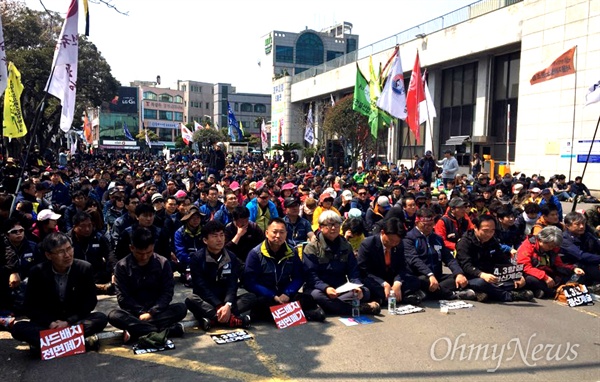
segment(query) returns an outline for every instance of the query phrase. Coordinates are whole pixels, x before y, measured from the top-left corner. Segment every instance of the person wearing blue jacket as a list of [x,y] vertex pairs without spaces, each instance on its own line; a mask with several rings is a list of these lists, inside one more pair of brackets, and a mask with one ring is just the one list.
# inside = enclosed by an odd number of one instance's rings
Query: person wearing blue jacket
[[177,258],[177,271],[182,275],[181,280],[186,286],[191,286],[191,282],[189,270],[190,262],[190,256],[204,246],[201,233],[202,227],[201,225],[202,215],[197,207],[192,206],[186,215],[181,218],[182,226],[175,232],[173,244],[176,258]]
[[[406,259],[411,273],[418,277],[421,281],[421,290],[431,297],[444,300],[463,299],[476,300],[476,293],[470,289],[460,290],[467,287],[468,282],[458,262],[444,244],[443,239],[433,231],[435,214],[430,208],[422,208],[417,211],[415,228],[409,231],[403,241]],[[451,274],[443,274],[443,264],[450,268]]]
[[233,217],[232,213],[234,209],[238,206],[238,199],[236,195],[233,191],[227,191],[224,196],[225,202],[218,211],[214,214],[214,220],[218,221],[225,226],[233,221]]
[[272,218],[269,223],[265,232],[266,240],[251,250],[246,260],[244,275],[244,282],[246,290],[257,295],[257,301],[253,311],[253,317],[259,317],[263,318],[270,317],[270,307],[298,300],[308,320],[325,321],[325,314],[310,295],[298,292],[304,283],[303,266],[298,254],[286,244],[287,232],[285,221],[280,218]]
[[541,206],[548,204],[552,204],[556,206],[558,211],[559,221],[562,222],[563,220],[563,212],[562,205],[556,196],[552,194],[552,191],[548,188],[541,190],[541,199],[539,203],[540,207]]
[[246,204],[246,208],[250,211],[249,221],[256,223],[263,231],[265,231],[270,220],[279,217],[279,215],[275,204],[270,199],[271,196],[267,188],[264,187],[257,191],[258,197],[253,199]]
[[585,274],[581,278],[580,282],[590,286],[591,291],[597,294],[600,290],[600,241],[588,226],[584,215],[578,212],[570,212],[565,217],[564,221],[566,229],[563,233],[563,240],[560,251],[564,263],[569,264],[573,264],[584,270]]

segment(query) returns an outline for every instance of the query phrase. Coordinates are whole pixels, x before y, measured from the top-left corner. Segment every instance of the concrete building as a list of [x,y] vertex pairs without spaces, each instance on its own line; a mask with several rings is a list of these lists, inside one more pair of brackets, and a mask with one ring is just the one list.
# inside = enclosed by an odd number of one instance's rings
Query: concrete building
[[214,84],[210,83],[187,80],[178,80],[174,88],[183,92],[184,104],[184,110],[183,121],[185,124],[190,123],[197,122],[204,125],[207,120],[213,117],[214,106],[213,102],[214,98]]
[[[327,101],[332,94],[336,100],[353,92],[356,74],[356,62],[349,62],[353,55],[364,74],[368,73],[369,55],[373,58],[374,66],[388,61],[398,43],[407,86],[417,50],[420,56],[421,67],[428,70],[428,84],[439,117],[421,126],[421,145],[415,146],[415,138],[402,123],[400,127],[389,132],[388,157],[390,161],[409,161],[415,153],[422,155],[425,150],[432,149],[437,157],[447,147],[457,152],[463,164],[467,165],[474,151],[494,159],[495,170],[499,171],[498,162],[508,160],[512,172],[519,171],[527,174],[542,173],[547,177],[562,173],[571,178],[581,174],[599,114],[600,103],[583,108],[584,99],[589,87],[600,79],[600,0],[483,0],[464,8],[401,32],[374,45],[362,48],[356,54],[336,59],[337,67],[331,62],[290,77],[273,80],[273,121],[280,120],[283,125],[280,134],[287,142],[302,142],[303,130],[299,132],[293,122],[312,104],[317,135]],[[572,47],[576,47],[574,58],[577,73],[531,85],[530,80],[535,73],[544,69]],[[600,145],[600,139],[594,143],[590,162],[584,181],[590,188],[600,189],[600,146]]]
[[228,128],[228,113],[227,104],[230,103],[233,112],[238,122],[242,122],[244,132],[260,138],[260,129],[262,120],[269,121],[271,114],[271,94],[245,93],[237,93],[235,87],[227,83],[218,83],[214,85],[214,95],[213,102],[214,106],[213,121],[221,128]]
[[[152,142],[153,148],[155,144],[161,148],[165,147],[171,149],[175,148],[174,142],[176,137],[181,135],[180,125],[184,120],[184,91],[145,85],[139,85],[139,95],[141,102],[140,112],[143,118],[139,122],[138,128],[140,132],[144,127],[158,135],[158,142]],[[132,86],[138,85],[137,82],[133,82]]]

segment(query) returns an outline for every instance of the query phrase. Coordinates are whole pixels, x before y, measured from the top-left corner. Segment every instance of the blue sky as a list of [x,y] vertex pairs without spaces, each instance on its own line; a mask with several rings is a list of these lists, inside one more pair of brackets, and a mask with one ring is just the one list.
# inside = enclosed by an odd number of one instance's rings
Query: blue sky
[[[306,28],[318,30],[342,21],[353,23],[353,33],[359,35],[359,48],[474,2],[474,0],[304,0],[300,1],[274,0],[112,0],[113,4],[129,15],[121,15],[101,4],[94,4],[90,2],[90,37],[111,66],[113,74],[124,86],[135,80],[153,81],[159,74],[165,87],[178,80],[190,80],[231,83],[239,92],[268,93],[272,85],[261,82],[257,63],[263,43],[261,37],[273,30],[298,32]],[[65,14],[71,0],[41,0],[48,9]],[[40,0],[25,0],[26,5],[34,9],[41,9]],[[80,32],[84,31],[83,20],[80,20]]]

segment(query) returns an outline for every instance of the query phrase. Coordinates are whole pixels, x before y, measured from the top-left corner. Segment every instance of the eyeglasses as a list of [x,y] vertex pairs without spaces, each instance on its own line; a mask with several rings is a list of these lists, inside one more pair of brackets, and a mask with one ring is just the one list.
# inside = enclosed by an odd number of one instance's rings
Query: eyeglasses
[[24,233],[25,230],[21,228],[22,229],[15,229],[8,231],[8,235],[9,234],[15,235]]
[[358,195],[365,195],[368,193],[364,192],[359,192]]
[[52,254],[57,255],[64,256],[68,254],[72,254],[74,252],[74,248],[71,246],[68,247],[60,250],[52,251],[51,252]]
[[320,226],[321,228],[325,228],[336,229],[340,227],[342,225],[339,223],[330,223],[328,224],[321,224]]

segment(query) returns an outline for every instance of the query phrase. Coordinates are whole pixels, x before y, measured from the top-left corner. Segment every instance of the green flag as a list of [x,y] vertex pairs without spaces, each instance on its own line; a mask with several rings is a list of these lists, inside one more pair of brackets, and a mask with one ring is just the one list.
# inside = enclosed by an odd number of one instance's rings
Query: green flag
[[368,117],[371,113],[370,98],[370,93],[369,86],[368,82],[360,70],[357,62],[357,68],[356,81],[354,91],[353,104],[352,109],[363,115]]
[[375,139],[377,137],[379,129],[385,124],[389,126],[391,122],[391,117],[386,113],[379,109],[376,104],[381,92],[381,86],[380,81],[382,77],[381,74],[378,78],[373,69],[372,58],[370,58],[369,65],[370,76],[369,89],[370,90],[369,97],[370,105],[369,122],[371,133]]

